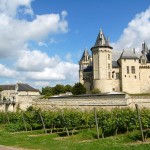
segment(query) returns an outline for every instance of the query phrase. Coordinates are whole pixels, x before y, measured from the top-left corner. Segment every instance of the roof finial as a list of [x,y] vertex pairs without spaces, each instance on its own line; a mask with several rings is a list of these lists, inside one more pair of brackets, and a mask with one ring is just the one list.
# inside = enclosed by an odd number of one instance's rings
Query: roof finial
[[100,30],[100,34],[103,34],[102,29],[101,27]]

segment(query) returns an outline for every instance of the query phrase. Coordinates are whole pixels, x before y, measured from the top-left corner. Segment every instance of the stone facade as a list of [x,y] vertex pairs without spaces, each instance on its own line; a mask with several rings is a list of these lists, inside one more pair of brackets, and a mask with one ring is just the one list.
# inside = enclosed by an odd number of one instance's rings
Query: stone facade
[[149,93],[150,91],[150,52],[145,42],[144,44],[143,42],[142,47],[141,55],[140,57],[136,55],[135,49],[131,50],[123,50],[123,51],[120,56],[117,60],[113,60],[112,57],[112,48],[109,43],[109,39],[105,37],[105,36],[101,30],[98,35],[95,45],[91,48],[92,56],[92,57],[88,54],[87,48],[84,52],[80,61],[79,62],[79,81],[86,87],[87,91],[88,92],[93,89],[99,89],[102,93],[113,92],[125,92],[130,94],[145,93]]
[[25,110],[30,106],[32,106],[32,103],[33,99],[38,98],[40,95],[39,90],[35,89],[27,84],[18,83],[15,85],[0,85],[1,90],[2,90],[0,94],[1,95],[0,106],[0,111],[14,111],[19,108],[19,109],[24,110]]

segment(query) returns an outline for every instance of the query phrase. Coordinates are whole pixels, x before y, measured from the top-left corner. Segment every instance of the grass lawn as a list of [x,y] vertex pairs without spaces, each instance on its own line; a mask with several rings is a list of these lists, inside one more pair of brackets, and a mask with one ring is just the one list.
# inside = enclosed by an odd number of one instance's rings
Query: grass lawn
[[14,133],[10,133],[2,130],[0,130],[0,145],[10,146],[20,148],[30,149],[43,150],[150,150],[150,141],[148,138],[147,142],[143,143],[138,140],[140,137],[140,133],[136,131],[137,132],[133,132],[115,136],[108,137],[103,139],[101,138],[97,140],[95,137],[96,136],[94,130],[84,130],[79,132],[78,134],[69,136],[70,137],[64,137],[60,136],[57,134],[40,134],[44,131],[23,132]]

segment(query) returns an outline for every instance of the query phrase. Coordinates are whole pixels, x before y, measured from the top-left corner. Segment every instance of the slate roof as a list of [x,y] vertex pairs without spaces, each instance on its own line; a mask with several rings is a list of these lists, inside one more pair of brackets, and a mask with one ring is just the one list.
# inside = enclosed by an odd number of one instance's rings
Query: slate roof
[[85,60],[85,57],[88,56],[88,58],[92,56],[89,55],[89,53],[87,49],[85,49],[82,56],[80,61]]
[[[33,91],[37,92],[40,91],[36,89],[27,84],[17,83],[18,87],[18,91]],[[0,88],[3,90],[15,90],[16,89],[16,85],[0,85]]]
[[122,55],[121,53],[120,59],[139,59],[139,57],[131,50],[123,50]]
[[95,44],[91,49],[94,47],[108,47],[112,48],[109,44],[109,40],[107,39],[106,38],[102,30],[101,29],[97,37]]
[[119,65],[117,61],[112,61],[112,68],[119,68]]
[[18,83],[18,91],[38,91],[36,92],[40,91],[36,89],[27,84]]
[[0,88],[3,90],[15,90],[15,85],[0,85]]
[[82,71],[86,72],[92,72],[93,68],[93,66],[89,66]]

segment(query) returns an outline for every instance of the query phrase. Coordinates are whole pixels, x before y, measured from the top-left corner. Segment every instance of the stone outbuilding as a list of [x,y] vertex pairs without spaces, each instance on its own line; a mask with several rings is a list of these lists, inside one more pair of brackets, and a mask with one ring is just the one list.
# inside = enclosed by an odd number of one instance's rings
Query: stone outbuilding
[[0,89],[1,91],[0,96],[1,94],[0,106],[0,110],[11,111],[15,111],[16,109],[20,109],[25,110],[30,106],[32,105],[32,100],[37,97],[41,95],[40,94],[39,90],[36,89],[27,84],[19,83],[12,85],[0,85]]

